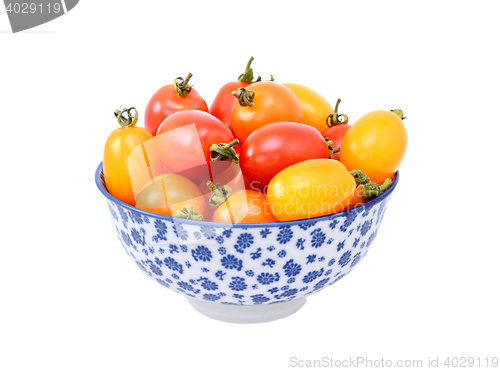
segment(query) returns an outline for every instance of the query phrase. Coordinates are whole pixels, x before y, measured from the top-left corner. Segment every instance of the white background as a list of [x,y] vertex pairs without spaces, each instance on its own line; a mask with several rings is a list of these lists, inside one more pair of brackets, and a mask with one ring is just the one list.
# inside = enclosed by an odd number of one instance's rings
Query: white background
[[[19,34],[11,34],[6,12],[0,10],[0,137],[1,141],[0,370],[282,370],[295,369],[290,358],[305,359],[367,357],[373,360],[424,360],[451,357],[500,357],[499,252],[498,140],[499,136],[500,75],[498,3],[494,1],[467,2],[257,1],[111,1],[83,0],[62,18]],[[134,105],[142,113],[152,93],[175,78],[193,72],[192,83],[209,105],[222,84],[237,78],[251,55],[255,56],[254,71],[267,80],[272,73],[278,83],[297,82],[315,89],[332,103],[342,98],[341,113],[348,114],[352,122],[370,110],[403,108],[410,143],[401,170],[401,177],[373,248],[356,270],[343,280],[309,299],[304,307],[292,316],[275,322],[252,325],[227,324],[203,317],[192,309],[183,297],[153,282],[131,263],[116,237],[105,202],[94,183],[94,172],[101,159],[106,136],[117,127],[113,110]]]

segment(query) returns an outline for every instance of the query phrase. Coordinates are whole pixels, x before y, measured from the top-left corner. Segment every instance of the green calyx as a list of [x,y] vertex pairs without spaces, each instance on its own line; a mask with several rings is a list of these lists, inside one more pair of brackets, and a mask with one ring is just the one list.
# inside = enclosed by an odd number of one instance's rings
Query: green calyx
[[236,164],[238,164],[239,160],[233,147],[240,142],[236,139],[229,143],[212,144],[209,149],[210,153],[211,161],[232,161]]
[[[129,109],[125,108],[122,110],[116,110],[115,109],[114,114],[120,126],[125,127],[134,127],[137,122],[138,118],[138,114],[137,110],[133,107],[129,108]],[[135,110],[135,113],[132,117],[131,110]],[[125,113],[127,117],[123,117]]]
[[406,116],[404,116],[403,111],[400,109],[394,109],[390,111],[398,115],[402,120],[406,118]]
[[247,90],[242,87],[239,87],[237,91],[233,91],[232,94],[234,96],[238,99],[239,104],[244,107],[248,106],[251,107],[254,105],[255,92],[252,90]]
[[333,154],[336,153],[340,152],[340,147],[333,148],[333,141],[330,140],[329,137],[326,137],[325,140],[328,146],[329,154],[329,158],[331,159]]
[[245,72],[238,77],[238,81],[243,82],[250,84],[261,81],[261,76],[258,77],[256,81],[253,81],[254,76],[253,73],[253,69],[250,67],[253,60],[254,60],[253,55],[249,60],[246,66]]
[[347,124],[348,120],[348,116],[344,114],[338,114],[338,110],[341,99],[338,99],[335,108],[335,112],[331,114],[328,115],[326,121],[328,127],[330,127],[342,124]]
[[207,186],[212,192],[213,193],[209,200],[209,204],[212,208],[216,208],[222,204],[227,201],[227,200],[232,193],[232,189],[229,187],[225,185],[220,185],[219,183],[215,184],[213,182],[209,181],[208,180],[207,185]]
[[358,186],[362,184],[366,184],[370,182],[370,178],[363,172],[359,170],[352,170],[350,173],[354,178],[356,182],[356,186]]
[[373,200],[381,194],[380,187],[379,185],[375,183],[370,181],[369,183],[365,184],[362,185],[362,195],[364,200],[367,201]]
[[195,211],[192,205],[187,205],[182,209],[177,210],[173,213],[173,217],[183,219],[196,220],[200,221],[203,220],[203,215],[199,212]]
[[380,185],[380,190],[382,193],[386,191],[392,183],[392,179],[388,177],[389,178],[386,178],[384,182]]
[[173,84],[175,88],[178,95],[182,97],[186,97],[190,92],[192,89],[192,85],[187,84],[193,75],[190,72],[186,78],[186,79],[181,78],[183,77],[178,77],[174,80]]
[[384,182],[380,185],[371,181],[369,177],[366,174],[359,170],[353,170],[349,173],[355,178],[357,188],[360,184],[362,187],[362,193],[363,199],[367,202],[376,198],[386,191],[392,183],[392,179],[388,177]]

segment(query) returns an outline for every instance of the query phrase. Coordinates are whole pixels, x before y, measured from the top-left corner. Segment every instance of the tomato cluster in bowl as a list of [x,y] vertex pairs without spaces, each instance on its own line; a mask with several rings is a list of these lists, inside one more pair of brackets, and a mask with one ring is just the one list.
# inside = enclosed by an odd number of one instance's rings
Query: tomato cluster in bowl
[[210,107],[190,84],[191,74],[184,79],[179,77],[153,94],[145,110],[144,127],[137,127],[138,113],[134,108],[114,111],[120,127],[113,131],[106,141],[103,164],[104,179],[108,192],[121,201],[146,211],[177,218],[225,223],[261,223],[300,220],[333,214],[353,208],[379,196],[388,188],[403,158],[407,143],[407,134],[402,121],[404,117],[401,110],[369,112],[350,126],[347,116],[338,113],[340,98],[334,107],[322,96],[308,87],[293,83],[280,84],[274,81],[261,81],[260,77],[254,81],[250,58],[244,73],[235,81],[223,85]]

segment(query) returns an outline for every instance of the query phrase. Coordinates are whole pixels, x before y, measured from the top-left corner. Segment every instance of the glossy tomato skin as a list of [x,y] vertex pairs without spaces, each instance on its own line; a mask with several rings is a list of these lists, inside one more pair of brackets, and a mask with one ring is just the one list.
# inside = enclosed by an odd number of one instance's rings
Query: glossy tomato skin
[[327,127],[326,121],[328,116],[334,112],[334,109],[331,105],[325,98],[315,91],[303,85],[292,83],[285,83],[283,85],[290,89],[297,97],[300,101],[304,116],[303,121],[304,124],[309,125],[315,128],[320,132],[323,132]]
[[374,182],[379,184],[383,183],[386,178],[394,175],[403,159],[406,150],[408,138],[406,130],[400,117],[393,112],[381,110],[377,110],[369,113],[363,116],[355,122],[347,132],[343,140],[340,153],[340,159],[345,165],[349,171],[354,170],[361,170]]
[[[234,105],[236,99],[231,92],[239,90],[237,88],[249,86],[249,84],[245,82],[236,81],[226,83],[219,91],[211,105],[209,111],[209,113],[221,120],[232,132],[232,126],[231,121],[232,113]],[[241,144],[237,144],[234,148],[237,153],[241,150]]]
[[206,103],[197,91],[193,87],[191,90],[185,97],[178,95],[176,89],[173,84],[166,85],[157,90],[148,102],[145,113],[145,127],[153,136],[156,135],[158,128],[165,118],[176,112],[183,110],[198,110],[208,112],[208,107]]
[[328,159],[329,155],[328,145],[326,143],[320,132],[311,126],[292,122],[280,122],[270,124],[258,129],[251,134],[244,143],[240,152],[240,166],[244,175],[251,183],[252,188],[258,190],[264,190],[274,176],[285,168],[298,162],[310,159],[321,158]]
[[332,214],[344,210],[354,196],[356,184],[354,179],[343,164],[338,161],[329,159],[314,159],[300,162],[286,168],[277,174],[271,181],[267,190],[268,201],[272,212],[277,219],[281,221],[299,220]]
[[212,221],[224,223],[259,223],[276,222],[278,221],[271,212],[268,205],[266,195],[257,191],[249,190],[240,190],[235,192],[228,198],[228,202],[219,206],[212,216]]
[[103,170],[106,187],[109,193],[121,201],[133,206],[135,203],[135,199],[132,187],[128,162],[129,156],[133,149],[140,145],[144,142],[152,138],[150,132],[144,128],[132,126],[134,127],[121,127],[113,131],[108,137],[105,146],[103,160]]
[[254,91],[255,95],[253,102],[253,106],[242,106],[236,99],[232,114],[232,128],[236,137],[243,143],[252,132],[259,128],[271,123],[280,122],[292,122],[303,123],[303,112],[300,102],[290,89],[278,83],[267,81],[254,83],[248,86],[244,89]]
[[200,212],[205,218],[207,214],[207,205],[199,188],[190,180],[178,174],[163,174],[146,183],[137,196],[135,207],[147,211],[163,215],[170,216],[177,210],[181,209],[187,205],[193,206],[194,211]]
[[218,118],[230,128],[231,128],[231,121],[232,113],[234,105],[236,99],[231,92],[239,90],[237,88],[249,86],[249,84],[245,82],[235,81],[233,82],[229,82],[222,86],[215,98],[210,107],[209,113]]
[[[335,148],[341,147],[342,142],[346,132],[347,132],[351,125],[347,124],[339,124],[329,128],[323,132],[323,137],[327,138],[333,142],[332,147]],[[340,152],[335,152],[337,153],[333,153],[331,158],[336,160],[340,160]]]
[[[209,149],[212,144],[229,143],[234,140],[233,134],[229,128],[217,118],[206,112],[194,110],[185,110],[174,113],[165,119],[158,129],[157,136],[163,133],[169,132],[168,138],[165,142],[165,151],[161,154],[166,165],[172,172],[181,173],[191,179],[203,179],[207,177],[209,167],[214,174],[224,171],[228,165],[224,162],[211,162]],[[196,131],[174,130],[187,126],[195,123]]]

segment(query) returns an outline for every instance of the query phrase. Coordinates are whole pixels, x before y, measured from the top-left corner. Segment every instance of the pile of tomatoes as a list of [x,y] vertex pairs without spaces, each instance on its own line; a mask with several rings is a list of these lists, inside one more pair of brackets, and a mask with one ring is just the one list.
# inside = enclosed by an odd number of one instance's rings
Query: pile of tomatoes
[[184,79],[179,77],[153,94],[145,110],[144,127],[137,127],[138,113],[134,108],[114,111],[120,127],[111,133],[105,145],[103,169],[106,186],[111,195],[126,203],[144,210],[164,215],[190,219],[232,223],[252,223],[297,220],[327,215],[355,207],[378,196],[387,189],[405,154],[407,143],[407,134],[402,121],[404,113],[400,110],[369,112],[350,125],[347,116],[338,113],[340,98],[334,107],[322,96],[308,87],[293,83],[280,84],[274,81],[253,80],[252,57],[238,79],[222,86],[210,107],[190,84],[191,73]]

